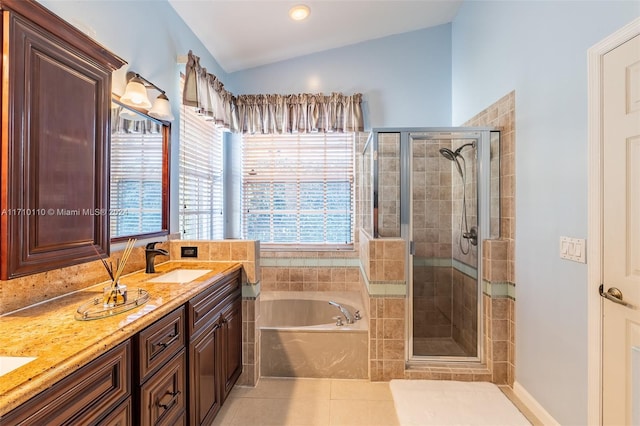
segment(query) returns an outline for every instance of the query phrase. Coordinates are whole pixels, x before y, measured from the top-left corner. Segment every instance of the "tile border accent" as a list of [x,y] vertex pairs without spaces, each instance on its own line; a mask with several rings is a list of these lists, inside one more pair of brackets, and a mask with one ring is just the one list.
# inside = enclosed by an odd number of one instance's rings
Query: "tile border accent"
[[360,272],[370,297],[407,297],[407,285],[405,281],[369,281],[363,265],[360,261],[359,268],[360,266]]
[[242,299],[249,300],[254,300],[260,296],[261,290],[261,284],[259,281],[256,283],[244,283],[242,286]]
[[488,296],[492,298],[509,298],[515,300],[515,284],[508,282],[496,282],[492,283],[483,279],[482,285],[483,287],[483,293]]
[[360,260],[357,258],[311,258],[281,257],[272,258],[268,257],[261,257],[260,262],[262,267],[293,267],[297,268],[312,267],[330,267],[334,268],[339,267],[356,267],[360,266]]

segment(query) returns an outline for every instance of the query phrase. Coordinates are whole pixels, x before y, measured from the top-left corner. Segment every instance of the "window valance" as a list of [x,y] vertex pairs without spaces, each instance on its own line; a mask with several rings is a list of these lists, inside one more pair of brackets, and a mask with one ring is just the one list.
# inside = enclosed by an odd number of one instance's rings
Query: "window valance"
[[199,65],[199,58],[190,51],[186,68],[183,101],[185,105],[197,107],[207,116],[235,132],[254,134],[300,133],[323,132],[351,132],[364,130],[362,107],[362,94],[358,93],[348,96],[341,93],[334,93],[330,95],[316,94],[254,94],[234,96],[224,88],[221,82]]

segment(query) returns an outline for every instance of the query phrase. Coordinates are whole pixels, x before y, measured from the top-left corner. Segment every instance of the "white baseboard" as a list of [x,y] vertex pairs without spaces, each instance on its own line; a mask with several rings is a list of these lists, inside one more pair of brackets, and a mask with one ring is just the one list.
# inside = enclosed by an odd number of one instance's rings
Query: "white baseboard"
[[516,395],[521,402],[546,426],[560,426],[560,423],[554,419],[532,395],[527,392],[525,388],[516,381],[513,386],[513,390]]

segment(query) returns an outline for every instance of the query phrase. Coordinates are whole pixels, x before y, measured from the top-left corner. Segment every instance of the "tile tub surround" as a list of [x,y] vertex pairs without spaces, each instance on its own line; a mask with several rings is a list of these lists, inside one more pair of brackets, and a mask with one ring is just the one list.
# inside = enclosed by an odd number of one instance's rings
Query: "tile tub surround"
[[[102,289],[108,282],[103,282],[81,291],[23,309],[0,317],[3,332],[0,338],[0,347],[4,356],[35,356],[35,360],[4,375],[0,381],[0,417],[89,362],[169,313],[215,282],[221,276],[240,269],[241,265],[236,262],[167,262],[156,266],[157,274],[146,274],[142,271],[126,275],[122,279],[130,288],[139,287],[146,289],[150,295],[149,302],[135,309],[110,317],[89,321],[79,321],[74,318],[77,307],[97,296],[102,297]],[[188,284],[170,283],[147,283],[148,279],[178,268],[209,269],[213,271]],[[142,310],[150,312],[137,319],[128,317]]]
[[[294,377],[360,379],[368,378],[368,325],[367,316],[359,292],[262,292],[260,334],[261,356],[261,375],[269,377]],[[354,314],[357,309],[363,318],[349,325],[346,320],[342,326],[336,326],[334,318],[341,314],[337,309],[329,304],[329,300],[339,303]]]

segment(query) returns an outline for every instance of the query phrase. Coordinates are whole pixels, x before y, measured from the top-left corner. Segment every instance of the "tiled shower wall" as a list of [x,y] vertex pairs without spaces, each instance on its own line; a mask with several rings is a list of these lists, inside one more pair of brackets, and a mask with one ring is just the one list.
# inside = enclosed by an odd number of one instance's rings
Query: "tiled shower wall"
[[515,366],[515,285],[515,132],[515,92],[512,91],[465,123],[464,126],[490,126],[498,128],[501,132],[500,147],[500,239],[484,241],[484,256],[483,260],[484,270],[483,283],[484,287],[485,323],[485,335],[487,358],[492,366],[493,382],[513,385]]

